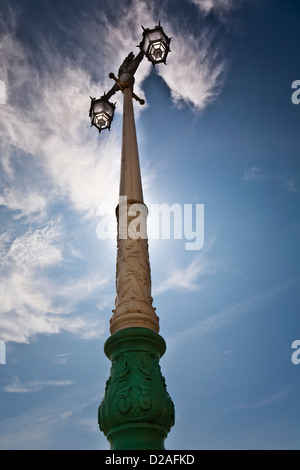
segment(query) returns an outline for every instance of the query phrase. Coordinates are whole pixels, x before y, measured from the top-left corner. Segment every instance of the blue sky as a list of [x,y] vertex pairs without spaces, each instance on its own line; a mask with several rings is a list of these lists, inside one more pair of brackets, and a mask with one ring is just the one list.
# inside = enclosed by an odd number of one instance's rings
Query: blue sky
[[112,85],[108,72],[116,73],[124,57],[141,41],[141,25],[152,28],[159,20],[172,41],[167,63],[153,68],[145,59],[136,74],[135,92],[146,99],[146,106],[135,105],[145,204],[205,204],[205,243],[200,251],[185,250],[185,240],[149,240],[154,302],[160,321],[160,333],[168,344],[160,365],[176,409],[176,422],[166,442],[167,449],[299,449],[299,417],[300,365],[292,364],[292,342],[300,339],[299,294],[300,107],[292,103],[292,83],[299,79],[298,53],[300,4],[293,0],[142,0],[78,1],[20,0],[0,1],[0,80],[5,83],[5,96],[0,99],[0,188],[0,340],[6,344],[6,365],[0,365],[0,449],[108,449],[108,443],[97,427],[97,413],[111,365],[102,350],[109,333],[109,320],[114,305],[116,241],[98,239],[96,231],[100,218],[99,207],[117,205],[121,136],[122,95],[116,94],[117,108],[111,131],[99,134],[89,123],[89,96],[98,97]]

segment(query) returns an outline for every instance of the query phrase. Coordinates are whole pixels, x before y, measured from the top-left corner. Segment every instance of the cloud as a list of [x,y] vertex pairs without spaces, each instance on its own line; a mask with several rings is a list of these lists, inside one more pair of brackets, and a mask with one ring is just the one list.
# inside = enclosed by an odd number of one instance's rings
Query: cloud
[[[0,270],[0,336],[3,341],[28,342],[38,334],[54,334],[64,331],[75,333],[84,338],[99,336],[103,330],[102,319],[93,317],[92,313],[79,315],[75,314],[78,305],[87,300],[97,301],[99,293],[107,284],[109,279],[108,275],[94,272],[81,278],[66,279],[62,282],[56,281],[48,274],[47,269],[58,269],[64,258],[64,241],[63,230],[59,219],[52,219],[41,228],[27,230],[24,234],[14,238],[8,232],[0,235],[0,253],[2,257],[2,264]],[[100,307],[94,307],[98,312]]]
[[190,327],[175,334],[167,339],[168,345],[178,345],[178,341],[184,341],[193,337],[197,337],[215,330],[231,322],[236,318],[242,315],[245,315],[256,309],[261,305],[282,292],[286,291],[294,285],[299,283],[300,279],[293,279],[283,284],[268,291],[262,293],[252,298],[236,303],[213,315],[198,322]]
[[56,355],[56,358],[64,357],[69,356],[76,354],[77,353],[62,353],[64,354],[60,354]]
[[25,383],[22,383],[18,377],[14,377],[13,381],[9,384],[4,387],[4,392],[11,393],[35,393],[40,392],[43,388],[48,387],[63,387],[73,385],[75,382],[68,380],[60,381],[62,380],[53,381],[55,380],[41,381],[33,381]]
[[[109,73],[113,72],[117,75],[118,70],[125,57],[132,51],[136,55],[139,51],[138,45],[142,38],[142,30],[141,25],[148,28],[154,27],[158,22],[155,10],[155,6],[154,2],[148,2],[144,0],[132,0],[128,3],[118,2],[119,13],[113,18],[109,18],[100,10],[95,10],[93,18],[82,19],[80,23],[80,28],[89,46],[91,57],[91,62],[95,62],[95,53],[99,53],[99,58],[101,62],[101,74],[104,81],[104,90],[107,91],[113,86],[114,82],[108,78]],[[143,82],[147,76],[151,73],[152,67],[151,63],[145,59],[141,63],[135,75],[135,91],[137,95],[143,98],[145,97],[142,87]],[[121,99],[121,95],[119,91],[112,99],[117,101],[117,111],[122,113]],[[142,109],[139,104],[135,106],[137,112]],[[96,34],[90,34],[93,29]],[[103,25],[99,30],[99,24]],[[101,42],[101,48],[98,47]]]
[[14,239],[7,254],[6,262],[15,264],[16,268],[24,271],[36,268],[42,268],[53,265],[57,265],[62,259],[62,254],[58,239],[61,234],[61,228],[60,219],[51,219],[47,224],[40,228],[34,230],[30,229],[24,234]]
[[191,2],[197,6],[202,12],[207,13],[208,13],[212,10],[224,12],[222,11],[228,11],[232,9],[237,7],[241,0],[190,0],[190,2]]
[[[89,314],[75,314],[81,304],[93,300],[96,305],[98,294],[108,282],[108,276],[99,271],[84,273],[81,278],[75,274],[73,278],[59,276],[59,269],[70,262],[66,255],[78,258],[69,240],[64,234],[62,217],[49,218],[52,204],[63,203],[88,219],[96,214],[97,207],[101,202],[117,200],[119,161],[119,139],[116,134],[107,134],[100,139],[96,132],[90,130],[88,112],[90,102],[89,95],[98,94],[103,85],[92,80],[91,75],[77,62],[61,56],[51,42],[42,37],[36,43],[36,63],[32,58],[32,51],[29,46],[22,43],[16,33],[19,19],[11,7],[7,16],[0,21],[0,41],[1,55],[0,74],[7,86],[6,104],[1,106],[0,121],[1,131],[0,154],[0,206],[8,221],[6,229],[0,236],[1,265],[0,270],[0,336],[2,341],[28,342],[38,334],[55,334],[65,330],[87,338],[99,336],[103,330],[101,318],[94,317],[91,310],[100,311],[104,303],[92,307]],[[57,279],[53,276],[54,269]]]
[[[158,16],[162,21],[162,25],[167,35],[172,38],[171,45],[171,52],[167,60],[167,68],[163,64],[156,66],[155,70],[164,80],[170,89],[172,98],[176,106],[189,105],[196,111],[201,111],[216,98],[221,91],[225,76],[226,62],[221,55],[220,49],[215,43],[215,32],[207,27],[203,27],[197,35],[193,35],[189,30],[183,29],[182,21],[179,26],[173,17],[171,22],[162,3],[159,14],[155,4],[141,0],[132,0],[130,8],[126,7],[116,23],[105,21],[102,31],[103,37],[103,47],[101,52],[105,64],[115,60],[111,65],[116,71],[123,59],[128,53],[130,49],[130,44],[134,45],[140,42],[142,36],[140,25],[151,28],[158,23]],[[141,64],[136,74],[135,90],[138,95],[145,96],[142,87],[144,79],[150,74],[153,66],[145,59]],[[134,18],[131,11],[135,11]],[[107,69],[107,74],[112,70]]]
[[205,276],[214,274],[218,268],[218,264],[213,261],[209,260],[205,260],[201,255],[197,255],[193,261],[185,268],[180,269],[176,268],[172,269],[165,280],[157,286],[154,290],[154,295],[158,295],[166,292],[172,290],[180,290],[188,292],[195,290],[199,290],[203,288],[203,285],[199,284],[199,278]]
[[[98,205],[116,200],[119,173],[120,133],[107,133],[99,138],[94,128],[90,131],[87,113],[89,106],[89,96],[98,96],[113,85],[107,75],[111,71],[117,72],[120,64],[131,49],[138,51],[135,46],[141,39],[141,24],[152,27],[158,22],[153,7],[149,2],[132,0],[131,7],[126,9],[112,21],[99,9],[92,18],[84,16],[84,10],[75,21],[76,29],[65,30],[70,39],[74,37],[74,48],[69,51],[72,59],[59,54],[53,44],[45,39],[41,33],[36,32],[36,54],[42,67],[35,66],[31,59],[32,51],[15,35],[18,19],[11,8],[6,24],[1,22],[2,32],[0,37],[1,59],[0,71],[7,84],[8,96],[6,105],[1,107],[0,119],[1,131],[1,163],[5,188],[0,193],[0,204],[15,213],[15,218],[32,216],[45,218],[50,204],[58,200],[65,200],[77,211],[87,217],[94,216]],[[166,19],[164,26],[168,34],[173,36],[169,65],[157,67],[157,71],[166,82],[176,105],[189,104],[197,111],[202,110],[217,97],[222,87],[226,65],[214,43],[214,33],[205,27],[197,37],[180,29]],[[144,80],[152,70],[151,64],[145,59],[137,70],[135,92],[144,97],[142,88]],[[116,93],[117,112],[122,113],[121,95]],[[95,66],[97,71],[97,82],[92,78]],[[80,48],[77,43],[79,30],[81,39]],[[21,115],[21,125],[16,124]],[[143,176],[147,179],[147,167]],[[26,89],[26,100],[22,91]]]
[[239,405],[234,409],[258,409],[282,403],[286,398],[290,392],[292,390],[288,389],[285,389],[269,396],[263,398],[259,400],[248,404]]
[[275,175],[269,174],[265,172],[260,168],[255,166],[244,172],[243,180],[247,182],[252,181],[260,181],[273,182],[277,183],[286,189],[290,192],[294,193],[298,193],[299,189],[296,184],[293,178],[291,177],[286,178],[282,176]]
[[68,364],[68,360],[70,356],[76,355],[78,353],[62,353],[64,354],[59,354],[55,356],[55,363],[61,365],[63,365]]
[[[9,94],[6,105],[1,107],[0,120],[1,130],[1,164],[3,171],[2,177],[4,189],[0,195],[0,204],[15,212],[17,217],[40,213],[44,217],[48,205],[55,200],[66,200],[79,212],[89,217],[94,214],[100,201],[116,198],[115,189],[118,185],[119,140],[114,133],[100,139],[96,132],[90,132],[88,116],[89,96],[98,94],[103,85],[92,81],[91,76],[74,62],[67,60],[52,51],[51,46],[41,43],[39,52],[45,60],[46,65],[51,60],[51,69],[40,70],[33,66],[30,60],[31,51],[17,39],[13,29],[8,31],[5,27],[0,39],[0,46],[2,51],[0,71],[2,76],[7,77]],[[17,116],[22,116],[21,125],[17,125]],[[20,91],[26,88],[26,100]]]
[[[36,403],[27,410],[20,413],[16,416],[7,417],[0,422],[0,432],[1,438],[0,449],[19,449],[40,450],[61,448],[63,437],[70,430],[79,428],[85,430],[98,447],[102,443],[104,449],[107,449],[107,442],[105,437],[100,434],[96,419],[90,422],[87,416],[93,417],[95,411],[99,405],[99,391],[106,385],[96,382],[89,384],[85,384],[83,387],[78,384],[69,383],[69,381],[49,381],[49,385],[45,380],[44,386],[60,387],[50,397],[40,401],[37,395]],[[30,389],[33,382],[27,382],[23,386]]]
[[279,405],[284,402],[290,393],[291,393],[292,389],[286,389],[286,388],[267,396],[265,396],[255,401],[248,403],[237,403],[225,409],[218,413],[219,417],[220,416],[228,414],[232,414],[232,412],[246,410],[259,410],[267,407]]
[[215,241],[215,237],[212,237],[206,244],[201,253],[197,254],[191,263],[185,268],[175,268],[171,269],[166,278],[166,279],[153,289],[153,293],[155,296],[171,290],[180,290],[188,292],[202,289],[204,284],[199,284],[199,279],[215,274],[221,267],[220,262],[210,259],[207,253]]
[[[4,342],[12,341],[20,343],[27,343],[38,335],[42,334],[46,335],[57,334],[64,331],[76,334],[83,338],[88,339],[98,337],[105,331],[102,318],[93,318],[92,312],[88,313],[75,314],[76,307],[85,300],[92,299],[91,290],[90,279],[85,279],[87,290],[73,298],[65,297],[59,290],[59,286],[44,278],[40,280],[35,277],[13,272],[7,279],[1,278],[0,298],[1,302],[0,317],[1,317],[0,336]],[[101,280],[94,279],[94,293],[101,291]],[[74,281],[71,290],[76,291],[76,286],[84,283]],[[98,311],[98,307],[93,309]]]
[[25,191],[22,189],[15,187],[16,188],[9,187],[11,188],[4,188],[3,194],[0,197],[0,206],[3,206],[15,213],[15,220],[24,217],[28,218],[32,215],[31,220],[35,219],[39,220],[44,218],[46,214],[46,201],[45,197],[33,191]]
[[253,167],[248,170],[244,172],[243,179],[246,181],[258,180],[263,179],[263,177],[261,169],[257,167]]
[[167,60],[167,67],[160,67],[157,72],[165,81],[170,89],[174,103],[179,107],[184,104],[189,105],[197,112],[202,111],[215,100],[220,93],[224,82],[227,65],[226,61],[222,55],[219,47],[215,42],[215,32],[206,26],[201,31],[197,36],[188,31],[183,31],[166,21],[165,31],[172,37],[171,48],[171,52]]

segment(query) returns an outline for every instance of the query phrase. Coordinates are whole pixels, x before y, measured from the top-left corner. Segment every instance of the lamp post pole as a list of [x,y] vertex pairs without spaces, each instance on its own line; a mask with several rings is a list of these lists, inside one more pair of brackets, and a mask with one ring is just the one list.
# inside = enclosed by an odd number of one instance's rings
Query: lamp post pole
[[[115,308],[110,323],[110,336],[105,343],[104,350],[112,365],[109,379],[106,383],[105,394],[98,412],[99,427],[109,441],[111,450],[137,450],[164,449],[164,442],[174,422],[174,406],[166,388],[165,380],[161,373],[159,362],[166,349],[165,341],[159,334],[159,319],[152,304],[151,289],[151,277],[146,226],[147,208],[144,204],[132,97],[143,103],[133,92],[134,82],[134,74],[145,53],[142,49],[136,58],[131,52],[119,69],[118,79],[112,74],[109,75],[117,82],[104,99],[108,100],[117,90],[123,91],[123,121],[119,203],[116,210],[118,228],[117,247],[116,292]],[[156,32],[160,25],[151,31]],[[162,58],[156,53],[157,59]]]

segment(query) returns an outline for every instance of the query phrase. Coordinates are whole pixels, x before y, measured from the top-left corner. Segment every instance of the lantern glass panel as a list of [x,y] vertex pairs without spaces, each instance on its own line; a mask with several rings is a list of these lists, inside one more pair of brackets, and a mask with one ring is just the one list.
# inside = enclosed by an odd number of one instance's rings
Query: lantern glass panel
[[144,37],[143,48],[144,52],[147,53],[148,53],[149,46],[152,42],[161,40],[161,31],[159,30],[152,30],[146,33]]
[[165,34],[160,25],[152,30],[146,29],[143,34],[143,40],[141,44],[141,47],[145,53],[146,57],[154,64],[162,62],[165,62],[167,56],[170,49],[169,48],[170,40]]
[[100,131],[107,128],[110,129],[110,126],[113,119],[114,112],[115,106],[104,98],[97,99],[99,100],[92,99],[91,108],[90,110],[91,124],[95,126]]
[[110,118],[106,113],[101,113],[95,116],[95,125],[100,128],[103,129],[107,127],[108,127]]
[[161,42],[159,42],[157,43],[151,44],[149,51],[149,55],[150,55],[153,61],[164,61],[167,55],[167,50],[165,44]]

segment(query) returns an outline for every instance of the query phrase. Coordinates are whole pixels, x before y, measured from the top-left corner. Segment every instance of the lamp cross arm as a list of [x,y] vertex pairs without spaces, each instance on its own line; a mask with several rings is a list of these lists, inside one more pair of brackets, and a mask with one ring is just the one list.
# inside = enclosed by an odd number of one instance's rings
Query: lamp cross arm
[[[121,81],[112,73],[110,73],[109,76],[112,80],[113,79],[116,83],[112,88],[110,92],[104,96],[108,99],[113,94],[113,90],[117,90],[115,91],[121,90],[123,93],[126,88],[133,88],[132,85],[133,84],[129,81]],[[137,96],[132,89],[132,97],[142,105],[146,104],[145,103],[145,101]]]
[[[109,73],[109,77],[115,80],[116,83],[114,85],[105,96],[108,101],[118,90],[122,91],[129,85],[120,80],[120,77],[125,74],[129,74],[131,77],[131,81],[135,81],[133,77],[143,59],[145,54],[142,49],[135,57],[132,51],[128,55],[124,60],[119,68],[118,73],[117,79],[113,73]],[[142,100],[135,95],[134,98],[142,104],[144,104]]]

